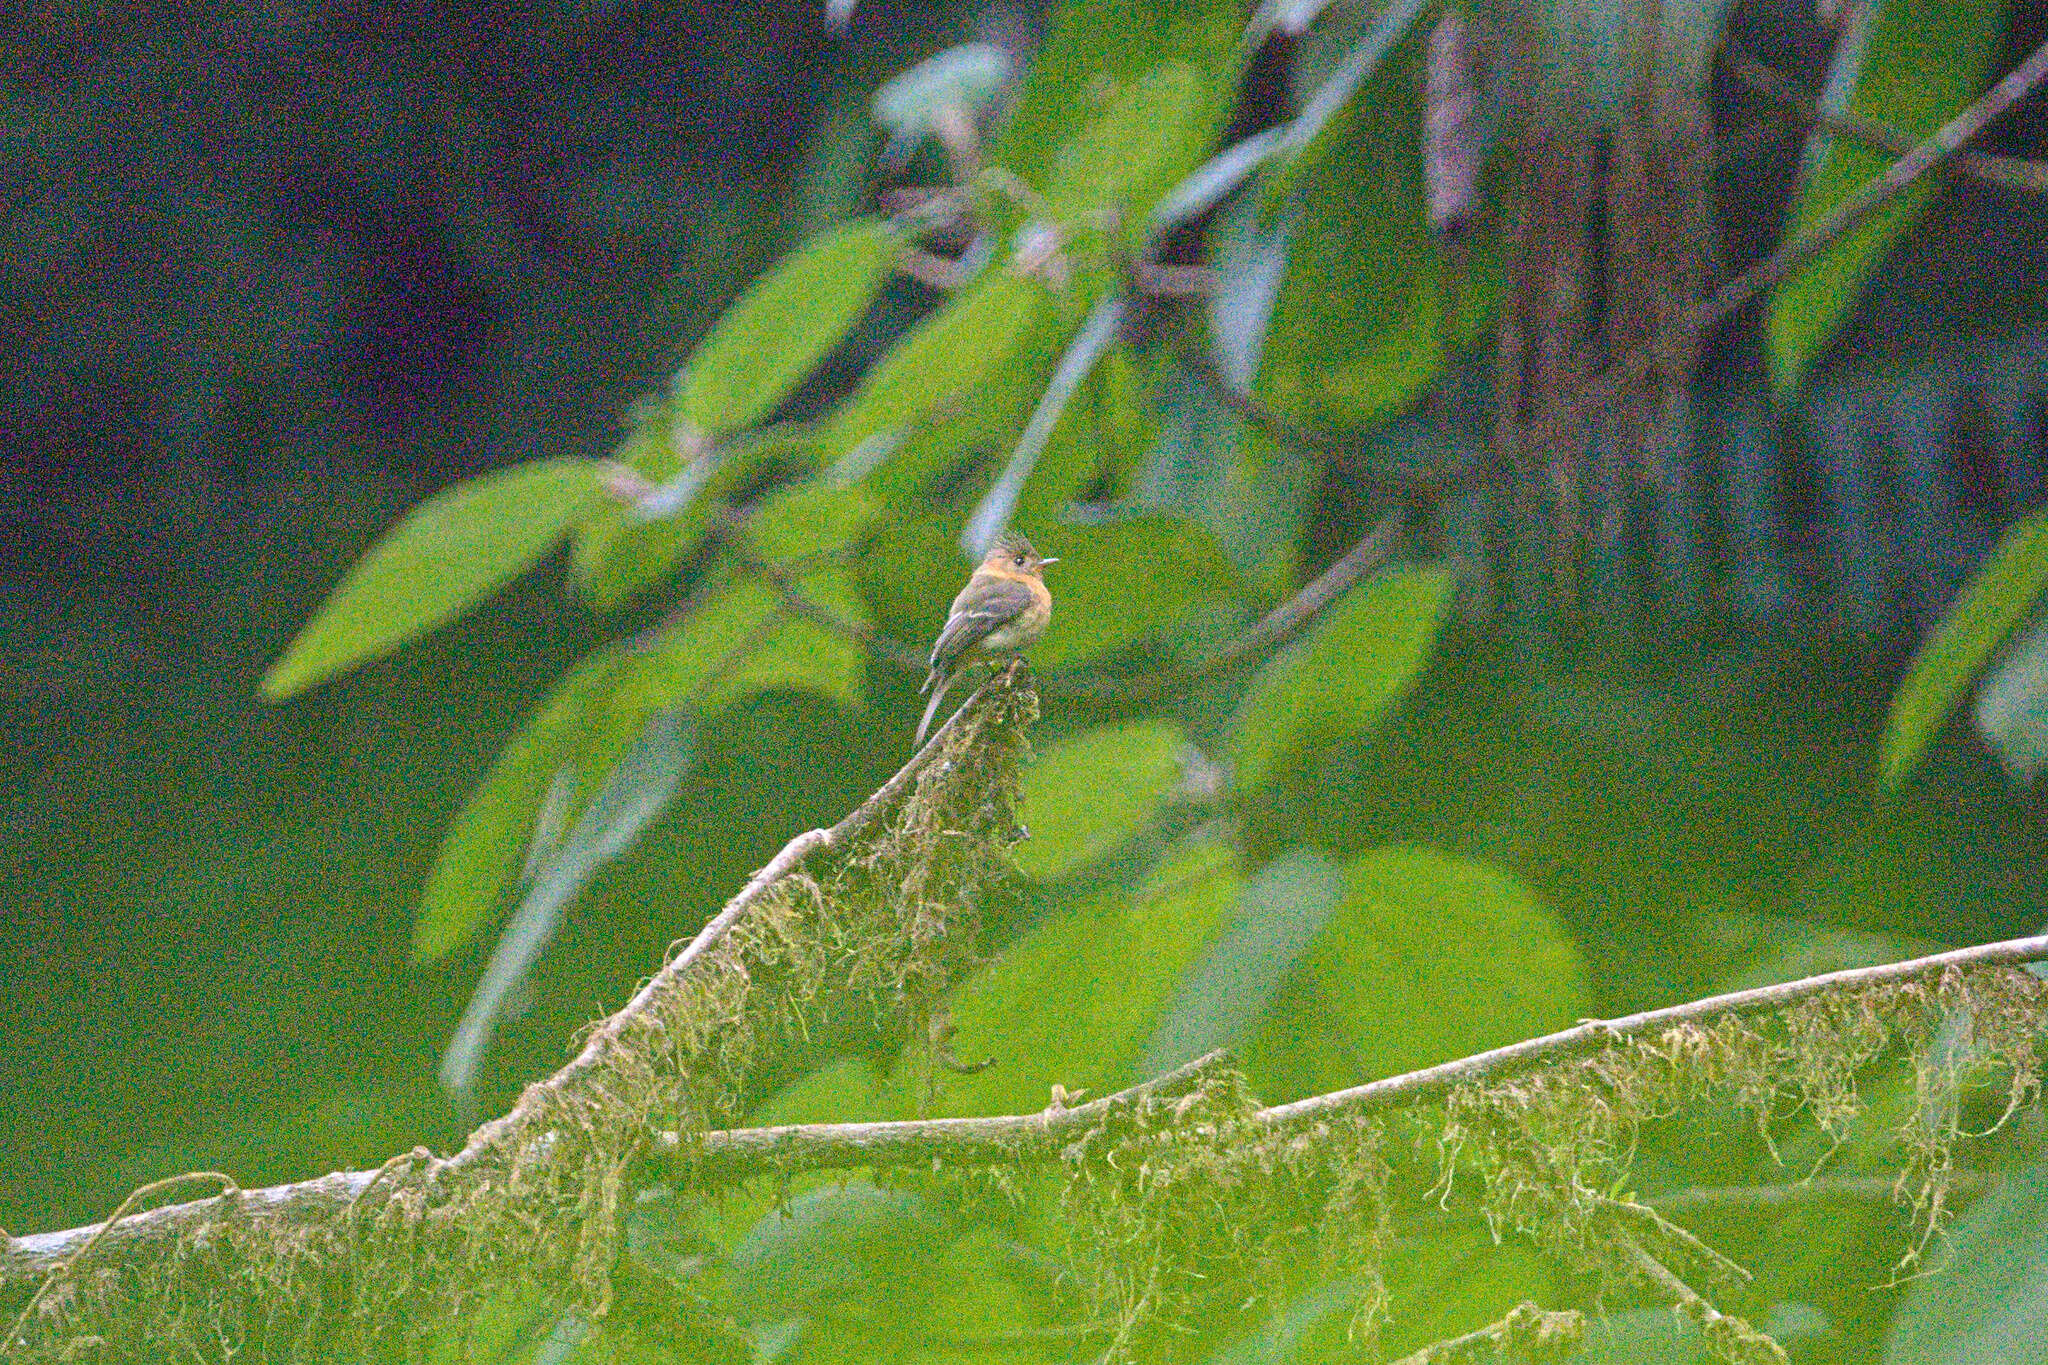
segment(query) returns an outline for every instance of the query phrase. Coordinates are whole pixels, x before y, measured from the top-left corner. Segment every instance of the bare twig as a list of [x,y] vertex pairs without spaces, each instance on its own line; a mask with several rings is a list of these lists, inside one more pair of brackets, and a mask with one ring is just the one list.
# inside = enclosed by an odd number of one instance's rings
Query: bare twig
[[[1839,1176],[1814,1178],[1781,1186],[1688,1187],[1649,1197],[1651,1204],[1661,1211],[1714,1210],[1775,1210],[1824,1204],[1894,1202],[1898,1196],[1898,1182],[1893,1176]],[[1990,1173],[1963,1171],[1950,1176],[1952,1193],[1976,1197],[1992,1190],[2002,1177]]]
[[[1731,43],[1725,49],[1730,73],[1744,86],[1767,97],[1801,121],[1818,126],[1878,152],[1899,156],[1912,152],[1915,139],[1891,126],[1851,111],[1828,113],[1783,75]],[[1991,184],[2033,192],[2048,191],[2048,163],[1965,150],[1956,153],[1949,164],[1953,170]]]
[[1666,365],[1674,354],[1686,354],[1700,335],[1800,270],[1931,171],[1946,162],[1994,121],[2020,102],[2048,73],[2048,43],[2042,44],[1986,94],[1922,141],[1823,219],[1691,308],[1665,331],[1601,371],[1555,409],[1555,415],[1528,434],[1530,447],[1553,444],[1579,423],[1631,393],[1642,380]]
[[861,644],[900,667],[913,671],[925,669],[927,661],[925,652],[881,632],[864,622],[849,619],[815,601],[804,589],[800,579],[781,564],[742,552],[741,557],[746,566],[766,578],[776,591],[785,611],[814,623],[833,633]]

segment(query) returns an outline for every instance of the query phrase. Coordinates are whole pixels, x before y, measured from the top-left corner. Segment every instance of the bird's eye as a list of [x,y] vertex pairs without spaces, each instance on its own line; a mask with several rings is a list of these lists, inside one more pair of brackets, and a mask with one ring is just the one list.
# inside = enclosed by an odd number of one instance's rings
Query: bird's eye
[[1025,563],[1025,557],[1021,554],[1014,557],[1013,563],[1018,567],[1022,567]]

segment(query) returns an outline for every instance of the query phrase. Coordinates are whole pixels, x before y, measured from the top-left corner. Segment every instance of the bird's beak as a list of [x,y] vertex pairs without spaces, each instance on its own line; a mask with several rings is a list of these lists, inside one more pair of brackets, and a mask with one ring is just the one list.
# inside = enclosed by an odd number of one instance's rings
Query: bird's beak
[[1041,567],[1061,562],[1058,557],[1048,557],[1046,558],[1041,558],[1040,563]]

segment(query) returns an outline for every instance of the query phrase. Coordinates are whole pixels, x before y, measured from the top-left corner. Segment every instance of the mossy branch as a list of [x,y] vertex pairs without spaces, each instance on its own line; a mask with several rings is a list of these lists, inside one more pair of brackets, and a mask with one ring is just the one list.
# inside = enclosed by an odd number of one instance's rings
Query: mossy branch
[[[260,1357],[270,1334],[290,1329],[283,1354],[422,1338],[471,1311],[496,1282],[523,1283],[602,1322],[626,1203],[636,1188],[666,1179],[696,1193],[766,1175],[917,1165],[964,1171],[1059,1163],[1091,1320],[1111,1323],[1112,1354],[1131,1352],[1150,1323],[1181,1321],[1224,1284],[1239,1305],[1259,1297],[1258,1278],[1310,1251],[1361,1288],[1357,1325],[1367,1338],[1386,1315],[1379,1267],[1392,1237],[1385,1113],[1441,1104],[1445,1188],[1458,1170],[1478,1171],[1488,1220],[1527,1233],[1564,1259],[1642,1281],[1701,1320],[1729,1360],[1768,1360],[1774,1347],[1687,1285],[1672,1265],[1739,1287],[1744,1272],[1652,1207],[1616,1197],[1635,1125],[1717,1090],[1761,1112],[1789,1092],[1832,1132],[1855,1114],[1854,1071],[1900,1040],[1928,1078],[1933,1020],[1967,1014],[1982,1058],[2011,1068],[2014,1105],[2038,1086],[2037,1045],[2048,987],[2009,966],[2048,959],[2048,934],[1718,996],[1574,1028],[1415,1072],[1280,1105],[1261,1106],[1216,1055],[1102,1100],[1001,1117],[744,1129],[729,1126],[760,1047],[800,1032],[804,1011],[833,992],[866,998],[900,1024],[924,1020],[967,960],[974,907],[1015,833],[1015,769],[1036,701],[1016,665],[991,679],[877,792],[837,825],[796,836],[584,1043],[576,1058],[446,1158],[415,1150],[379,1168],[177,1204],[74,1230],[10,1239],[0,1251],[0,1290],[28,1321],[5,1346],[55,1361],[82,1335],[114,1335],[128,1347],[223,1342]],[[1952,1108],[1903,1136],[1917,1222],[1931,1234],[1947,1209]],[[1437,1343],[1435,1359],[1566,1322],[1539,1312]],[[1953,1094],[1947,1073],[1925,1095]]]

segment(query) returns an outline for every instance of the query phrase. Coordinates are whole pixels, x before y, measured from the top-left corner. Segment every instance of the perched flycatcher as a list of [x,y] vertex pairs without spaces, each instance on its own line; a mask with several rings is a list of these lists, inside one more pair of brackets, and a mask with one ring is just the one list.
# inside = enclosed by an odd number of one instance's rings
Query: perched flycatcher
[[947,620],[931,651],[928,675],[920,691],[935,690],[918,727],[916,743],[922,745],[937,710],[959,669],[970,662],[1015,654],[1042,636],[1051,617],[1051,598],[1042,576],[1044,567],[1059,560],[1039,556],[1024,536],[1012,533],[1000,538],[951,604]]

